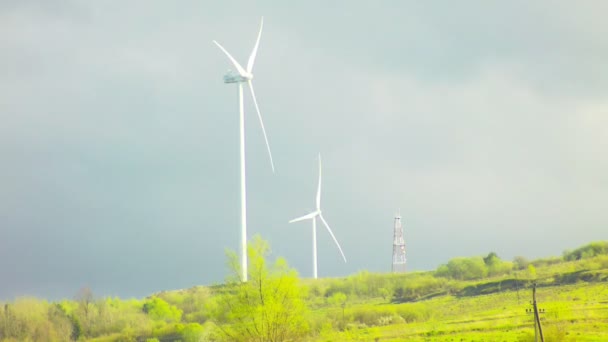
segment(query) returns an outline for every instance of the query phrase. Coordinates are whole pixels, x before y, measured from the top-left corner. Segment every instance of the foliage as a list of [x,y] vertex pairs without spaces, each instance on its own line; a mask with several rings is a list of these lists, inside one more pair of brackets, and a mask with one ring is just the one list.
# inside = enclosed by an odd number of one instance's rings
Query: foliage
[[459,280],[466,280],[479,279],[484,277],[488,274],[488,270],[483,258],[479,257],[458,257],[452,259],[445,265],[441,265],[436,272],[436,275],[442,277],[448,277]]
[[21,341],[30,340],[42,341],[47,340],[69,340],[71,329],[69,321],[65,315],[54,306],[45,301],[41,301],[30,297],[17,298],[13,304],[6,303],[3,307],[2,314],[0,314],[0,339],[13,339]]
[[143,306],[143,311],[149,315],[153,320],[161,320],[167,322],[178,322],[181,320],[182,312],[181,310],[158,297],[153,297],[145,302]]
[[306,334],[308,327],[305,317],[307,310],[304,300],[305,294],[299,284],[296,272],[288,266],[284,259],[278,258],[272,266],[268,266],[266,259],[270,251],[268,243],[257,236],[249,243],[248,252],[248,282],[241,282],[238,277],[241,273],[236,253],[229,252],[229,259],[234,275],[227,283],[228,290],[220,297],[218,308],[223,312],[215,317],[220,321],[226,320],[220,327],[228,339],[236,341],[247,341],[251,340],[268,341],[282,341],[298,339]]
[[492,252],[484,258],[484,262],[488,270],[487,274],[489,277],[507,274],[513,269],[513,263],[506,261],[501,260],[496,253]]
[[544,258],[536,259],[530,262],[533,266],[538,267],[547,267],[553,265],[559,264],[563,262],[563,259],[558,257],[546,257],[548,258]]
[[190,323],[183,326],[179,326],[177,330],[181,336],[183,342],[197,342],[203,340],[204,332],[204,328],[200,324],[196,323]]
[[525,257],[521,256],[515,256],[513,260],[513,265],[514,269],[519,270],[523,270],[527,268],[529,263],[531,263]]
[[533,260],[517,257],[512,262],[505,262],[492,252],[483,257],[455,258],[435,271],[400,274],[384,274],[362,271],[348,277],[299,280],[295,272],[281,258],[268,265],[269,246],[258,237],[250,246],[249,282],[241,283],[238,279],[238,260],[233,252],[230,258],[235,276],[224,284],[213,286],[199,286],[183,290],[161,292],[145,299],[96,298],[88,287],[81,289],[73,299],[51,302],[25,296],[0,305],[0,342],[33,341],[170,341],[273,340],[270,329],[289,329],[282,339],[313,341],[341,341],[406,340],[410,341],[495,340],[530,341],[533,337],[531,317],[527,312],[532,282],[539,283],[537,298],[543,311],[541,318],[546,340],[571,341],[579,340],[600,341],[608,340],[608,312],[604,309],[608,300],[608,254],[603,254],[604,242],[595,242],[564,253],[562,258],[553,257]]
[[345,305],[347,298],[347,297],[344,293],[338,292],[337,292],[327,299],[328,303],[333,306],[340,306]]
[[601,255],[608,255],[608,241],[596,241],[578,248],[573,251],[565,251],[563,256],[564,260],[569,261],[578,260],[583,259],[590,258]]
[[434,277],[429,273],[420,273],[407,278],[399,285],[395,289],[393,296],[393,301],[398,302],[412,301],[417,300],[434,293],[441,292],[447,289],[448,282],[446,279]]
[[92,336],[91,327],[95,317],[95,306],[93,300],[93,293],[89,287],[83,287],[78,292],[75,297],[78,306],[76,312],[73,313],[73,319],[72,319],[75,331],[72,338],[82,335],[85,336]]
[[535,279],[537,275],[536,268],[533,264],[529,264],[528,267],[528,273],[529,277]]

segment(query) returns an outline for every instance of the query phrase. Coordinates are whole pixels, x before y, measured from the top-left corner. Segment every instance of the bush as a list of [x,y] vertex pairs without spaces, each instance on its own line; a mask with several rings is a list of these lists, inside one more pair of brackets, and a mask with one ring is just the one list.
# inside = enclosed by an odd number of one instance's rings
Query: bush
[[579,260],[594,257],[600,255],[608,255],[608,241],[599,241],[597,242],[593,242],[587,245],[578,248],[573,251],[565,251],[563,257],[564,260],[569,261]]
[[513,261],[513,265],[514,269],[519,270],[526,270],[530,262],[529,260],[522,256],[516,256]]
[[401,320],[401,317],[396,314],[395,310],[387,308],[378,308],[366,307],[364,308],[360,308],[355,310],[350,313],[354,322],[360,323],[369,326],[386,325],[391,322]]
[[542,258],[534,260],[529,264],[532,265],[536,267],[544,267],[561,263],[563,262],[562,258],[556,257],[550,257],[546,258]]
[[157,297],[153,297],[153,298],[147,301],[143,306],[143,311],[149,315],[153,320],[161,320],[167,322],[179,322],[181,319],[182,311],[176,307],[168,303],[162,299]]
[[429,274],[423,274],[419,275],[408,277],[401,285],[398,285],[393,293],[393,302],[399,302],[413,301],[441,291],[447,286],[447,280],[440,278],[436,278]]
[[435,274],[440,277],[447,277],[459,280],[471,280],[483,278],[488,274],[488,270],[483,258],[479,257],[471,257],[469,258],[461,257],[450,259],[447,265],[441,265],[437,270]]
[[431,317],[432,313],[427,306],[423,305],[413,304],[406,304],[404,305],[400,305],[396,310],[398,315],[407,323],[425,321]]

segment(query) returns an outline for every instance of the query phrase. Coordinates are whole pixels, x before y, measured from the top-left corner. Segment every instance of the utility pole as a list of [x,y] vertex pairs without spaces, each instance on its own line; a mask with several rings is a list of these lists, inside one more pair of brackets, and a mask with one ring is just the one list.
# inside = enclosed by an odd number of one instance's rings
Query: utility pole
[[540,321],[539,313],[537,305],[536,296],[536,289],[537,285],[536,281],[533,285],[533,309],[534,313],[535,331],[535,342],[538,342],[538,338],[540,335],[540,342],[544,342],[544,338]]

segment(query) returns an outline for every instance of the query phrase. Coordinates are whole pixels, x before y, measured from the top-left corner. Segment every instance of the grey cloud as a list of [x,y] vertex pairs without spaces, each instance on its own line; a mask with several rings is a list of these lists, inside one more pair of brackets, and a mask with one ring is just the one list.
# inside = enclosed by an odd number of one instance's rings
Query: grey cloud
[[0,179],[0,271],[4,280],[0,299],[22,294],[67,298],[85,284],[101,295],[143,296],[157,290],[220,282],[226,273],[224,249],[238,246],[238,159],[236,89],[222,83],[221,76],[230,65],[210,41],[217,38],[240,60],[245,60],[254,41],[260,15],[265,15],[265,29],[255,69],[255,86],[278,170],[271,174],[262,137],[250,101],[246,96],[249,229],[271,241],[275,254],[284,256],[305,276],[310,275],[310,226],[286,224],[288,220],[312,207],[316,182],[316,154],[324,154],[324,213],[341,242],[350,263],[344,265],[328,236],[319,235],[320,275],[341,276],[363,269],[387,271],[390,254],[392,215],[399,206],[404,217],[411,269],[431,269],[451,256],[481,254],[494,249],[500,256],[560,254],[562,249],[604,237],[607,218],[602,206],[608,181],[606,102],[602,94],[607,78],[603,61],[607,51],[601,19],[602,3],[569,5],[562,2],[493,4],[463,3],[456,7],[422,5],[418,3],[335,5],[257,3],[212,5],[195,1],[177,4],[161,2],[28,2],[4,2],[0,10],[0,39],[6,51],[0,58],[0,151],[3,157]]

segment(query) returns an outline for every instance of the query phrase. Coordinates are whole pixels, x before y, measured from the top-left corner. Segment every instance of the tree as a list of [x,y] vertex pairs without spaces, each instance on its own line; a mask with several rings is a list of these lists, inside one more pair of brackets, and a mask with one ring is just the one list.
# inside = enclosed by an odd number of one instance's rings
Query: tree
[[93,293],[89,287],[84,287],[80,289],[75,298],[78,303],[78,306],[84,315],[85,320],[89,319],[92,308],[94,304],[93,301]]
[[494,265],[495,265],[501,261],[497,254],[494,252],[490,252],[487,256],[483,258],[485,265],[490,268]]
[[599,255],[603,255],[608,254],[608,241],[597,241],[588,244],[584,246],[578,248],[573,251],[565,250],[563,256],[564,260],[569,261],[584,259],[593,257]]
[[206,339],[203,339],[204,333],[204,328],[200,324],[196,323],[189,323],[183,327],[180,334],[182,338],[183,342],[191,342],[206,341]]
[[485,277],[487,274],[488,270],[483,258],[479,257],[463,258],[465,257],[458,257],[450,260],[447,265],[443,265],[438,268],[436,272],[436,276],[450,277],[459,280],[466,280],[479,279]]
[[168,322],[178,322],[181,320],[182,312],[181,310],[158,297],[154,297],[144,303],[142,310],[146,313],[154,320],[158,320]]
[[57,340],[66,341],[70,340],[72,336],[73,328],[71,321],[68,315],[66,314],[65,309],[61,304],[57,303],[52,305],[48,307],[48,320],[53,326],[57,336]]
[[490,252],[487,256],[483,258],[485,264],[488,270],[488,276],[492,276],[501,275],[508,273],[512,270],[513,266],[511,262],[505,262],[501,260],[495,252]]
[[75,297],[78,306],[76,311],[73,314],[72,325],[73,323],[73,333],[78,336],[91,336],[91,329],[95,322],[94,316],[95,306],[93,293],[89,287],[83,287],[78,292]]
[[292,340],[297,340],[306,334],[308,327],[304,316],[307,311],[304,300],[305,296],[295,271],[289,267],[284,259],[278,258],[272,266],[267,265],[266,259],[270,251],[268,243],[256,235],[248,246],[248,282],[240,282],[240,266],[237,254],[229,250],[228,255],[229,262],[233,275],[227,281],[224,292],[220,297],[217,304],[215,317],[220,321],[224,320],[226,324],[220,324],[219,328],[229,340],[238,341],[267,341],[274,342]]
[[516,256],[513,261],[514,267],[518,270],[523,270],[527,268],[530,263],[528,259],[522,256]]

